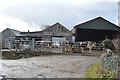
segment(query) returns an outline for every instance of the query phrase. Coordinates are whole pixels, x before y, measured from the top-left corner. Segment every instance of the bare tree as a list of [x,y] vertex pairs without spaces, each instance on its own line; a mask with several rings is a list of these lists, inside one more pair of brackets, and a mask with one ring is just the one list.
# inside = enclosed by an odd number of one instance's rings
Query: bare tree
[[41,30],[43,30],[51,26],[49,25],[41,25]]

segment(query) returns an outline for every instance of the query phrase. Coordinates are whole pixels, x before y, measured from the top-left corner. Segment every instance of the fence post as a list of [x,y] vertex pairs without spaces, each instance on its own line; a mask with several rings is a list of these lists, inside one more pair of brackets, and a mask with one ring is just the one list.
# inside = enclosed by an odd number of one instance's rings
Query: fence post
[[65,42],[62,42],[62,54],[65,54]]
[[35,40],[36,39],[32,38],[32,51],[36,50],[35,49]]

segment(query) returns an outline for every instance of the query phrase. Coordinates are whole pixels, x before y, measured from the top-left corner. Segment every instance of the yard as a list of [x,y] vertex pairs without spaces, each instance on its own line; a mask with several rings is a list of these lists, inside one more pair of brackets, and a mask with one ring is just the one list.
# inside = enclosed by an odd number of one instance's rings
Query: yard
[[1,75],[5,75],[5,77],[10,78],[83,78],[84,74],[89,66],[95,63],[99,60],[99,57],[85,56],[66,55],[56,55],[54,56],[43,56],[28,58],[24,59],[12,60],[0,60],[0,62],[2,66],[0,67],[1,69],[0,68]]

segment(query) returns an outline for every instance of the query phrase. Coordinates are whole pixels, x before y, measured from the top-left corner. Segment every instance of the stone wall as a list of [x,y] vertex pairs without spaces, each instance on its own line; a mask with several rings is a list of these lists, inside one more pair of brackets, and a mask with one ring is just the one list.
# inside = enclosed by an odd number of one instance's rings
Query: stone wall
[[[118,74],[118,67],[120,67],[120,65],[117,63],[120,63],[120,59],[118,55],[118,51],[115,46],[114,44],[116,44],[112,42],[109,40],[104,41],[106,40],[104,40],[102,44],[106,45],[105,49],[106,47],[107,51],[108,49],[109,51],[101,56],[101,64],[102,68],[106,70],[107,71],[111,72],[115,74]],[[119,43],[118,41],[117,43]],[[106,42],[107,41],[109,42]],[[107,44],[108,43],[110,44]],[[116,50],[116,51],[115,52],[115,50]]]
[[114,53],[110,51],[109,53],[105,53],[105,54],[101,56],[101,60],[102,66],[105,70],[115,73],[117,72],[118,68],[118,56]]

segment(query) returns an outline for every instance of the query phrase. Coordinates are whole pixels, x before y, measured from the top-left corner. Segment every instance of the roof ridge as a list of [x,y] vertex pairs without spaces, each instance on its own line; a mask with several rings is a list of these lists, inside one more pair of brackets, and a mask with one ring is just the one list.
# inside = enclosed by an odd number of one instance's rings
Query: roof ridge
[[[91,20],[89,20],[83,23],[81,23],[75,26],[74,26],[74,29],[76,27],[84,28],[84,27],[87,28],[85,27],[85,23],[87,27],[91,29],[102,29],[103,28],[104,29],[112,30],[113,29],[113,30],[120,30],[120,27],[118,27],[116,24],[113,23],[102,17],[98,17]],[[91,27],[88,27],[88,24],[90,24],[89,26]],[[110,25],[113,25],[113,26],[110,26]],[[115,29],[113,29],[115,27]],[[92,24],[92,27],[91,24]],[[101,21],[103,21],[101,22]],[[99,24],[97,25],[97,24]],[[99,22],[100,21],[100,22]],[[82,25],[83,25],[83,26]],[[106,26],[105,25],[106,25]],[[82,27],[81,26],[82,26]],[[96,27],[95,27],[96,26]],[[98,27],[97,27],[98,26]]]
[[99,17],[93,18],[84,22],[81,23],[74,26],[75,27],[79,25],[81,25],[92,21],[100,18],[103,19],[105,19],[100,16]]
[[9,27],[9,29],[15,31],[20,32],[22,32],[14,29],[10,29]]

